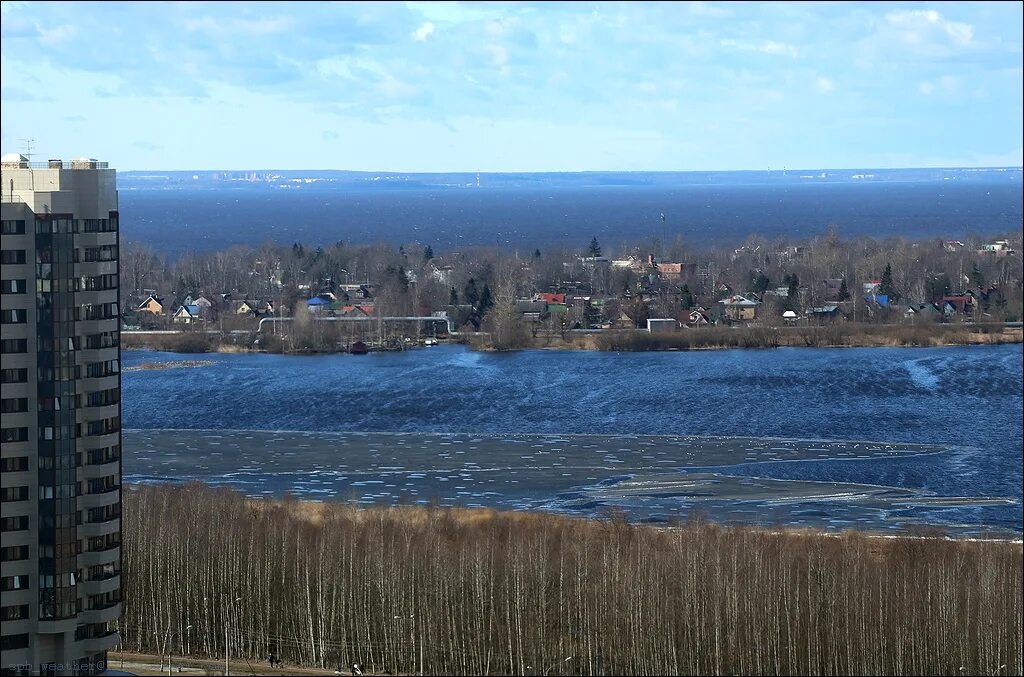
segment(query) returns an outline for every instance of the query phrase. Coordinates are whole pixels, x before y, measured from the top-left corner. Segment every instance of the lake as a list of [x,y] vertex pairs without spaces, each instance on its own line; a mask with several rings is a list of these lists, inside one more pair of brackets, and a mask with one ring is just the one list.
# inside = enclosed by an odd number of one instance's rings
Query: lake
[[551,511],[594,516],[618,509],[637,521],[664,522],[700,514],[726,522],[885,530],[932,524],[956,533],[1022,533],[1022,350],[1020,345],[936,348],[790,349],[638,353],[528,351],[500,354],[474,352],[457,345],[394,353],[310,356],[213,354],[207,367],[133,370],[144,362],[176,362],[187,356],[138,350],[123,351],[124,477],[129,482],[198,480],[235,487],[250,494],[392,503],[404,501]]

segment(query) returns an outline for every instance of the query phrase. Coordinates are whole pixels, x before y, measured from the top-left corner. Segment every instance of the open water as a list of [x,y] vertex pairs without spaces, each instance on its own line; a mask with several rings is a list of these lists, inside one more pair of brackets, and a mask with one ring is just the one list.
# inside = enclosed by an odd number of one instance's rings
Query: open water
[[703,514],[725,522],[887,530],[929,525],[957,533],[1022,533],[1022,348],[1012,345],[938,348],[789,349],[643,353],[525,351],[506,354],[480,353],[456,346],[357,356],[208,355],[211,365],[150,370],[140,364],[181,362],[182,355],[144,351],[123,352],[124,475],[127,482],[202,481],[235,487],[250,494],[391,503],[403,501],[542,510],[594,516],[621,509],[632,519],[661,522]]

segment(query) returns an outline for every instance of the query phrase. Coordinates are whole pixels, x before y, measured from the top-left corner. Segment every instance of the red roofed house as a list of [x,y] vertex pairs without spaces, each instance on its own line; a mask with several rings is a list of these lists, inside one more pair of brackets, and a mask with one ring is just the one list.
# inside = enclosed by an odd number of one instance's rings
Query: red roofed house
[[564,293],[540,293],[535,296],[536,299],[545,301],[548,304],[553,304],[564,305],[566,301]]
[[959,294],[955,295],[947,295],[942,298],[942,304],[948,303],[954,308],[957,313],[966,315],[973,314],[975,306],[974,304],[975,300],[973,295],[969,294]]

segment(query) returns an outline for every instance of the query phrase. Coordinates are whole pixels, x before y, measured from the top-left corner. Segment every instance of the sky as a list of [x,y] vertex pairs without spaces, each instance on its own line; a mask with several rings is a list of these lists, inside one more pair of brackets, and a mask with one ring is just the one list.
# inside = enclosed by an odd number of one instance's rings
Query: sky
[[3,152],[20,152],[32,138],[34,158],[90,156],[123,170],[249,169],[331,169],[404,172],[663,171],[763,169],[1021,166],[1022,144],[1022,3],[523,3],[389,2],[383,3],[3,2],[0,26],[0,142]]

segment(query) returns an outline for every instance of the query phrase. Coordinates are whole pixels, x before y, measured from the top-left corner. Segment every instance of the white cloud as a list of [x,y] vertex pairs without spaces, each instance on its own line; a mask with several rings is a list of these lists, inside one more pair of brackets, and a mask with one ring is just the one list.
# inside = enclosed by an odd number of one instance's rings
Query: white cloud
[[263,36],[277,34],[288,31],[293,25],[293,20],[288,17],[282,17],[250,19],[219,19],[207,16],[196,19],[187,19],[184,24],[185,29],[190,32],[199,32],[217,36],[236,35],[255,36]]
[[435,26],[431,21],[427,21],[414,31],[413,38],[418,41],[425,41],[429,36],[435,32]]
[[835,84],[829,78],[822,76],[818,76],[815,82],[815,85],[818,91],[825,93],[831,92],[835,90]]
[[784,43],[772,41],[767,41],[758,47],[758,51],[768,54],[779,55],[783,55],[793,57],[797,57],[797,50],[794,46]]
[[37,26],[37,30],[39,35],[39,42],[46,45],[58,45],[69,40],[75,36],[78,32],[75,26],[66,24],[50,29],[41,26]]
[[490,65],[501,68],[508,65],[509,59],[509,49],[504,45],[489,44],[484,46],[490,56]]
[[899,10],[887,14],[885,18],[886,22],[906,44],[913,46],[926,46],[937,41],[948,42],[958,47],[972,46],[975,31],[970,24],[948,20],[935,10]]
[[720,41],[721,46],[734,48],[743,51],[756,51],[764,54],[782,56],[797,57],[798,51],[795,46],[782,42],[768,40],[758,43],[745,42],[732,39],[725,39]]
[[961,92],[963,83],[961,79],[955,76],[945,75],[931,81],[924,81],[919,84],[918,91],[922,94],[927,96],[936,95],[948,96],[957,95]]

